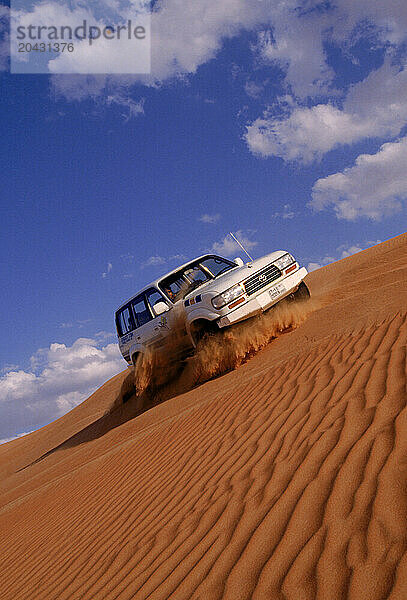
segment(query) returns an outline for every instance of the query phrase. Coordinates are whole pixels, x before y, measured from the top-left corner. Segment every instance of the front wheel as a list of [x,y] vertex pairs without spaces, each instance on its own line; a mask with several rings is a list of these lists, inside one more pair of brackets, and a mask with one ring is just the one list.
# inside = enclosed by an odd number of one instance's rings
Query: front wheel
[[191,326],[191,334],[195,348],[201,340],[208,336],[213,335],[220,331],[216,323],[206,320],[202,319],[194,322]]
[[139,352],[132,354],[131,360],[133,367],[131,375],[131,380],[132,384],[129,392],[123,399],[123,403],[127,402],[132,396],[138,396],[138,385],[137,387],[138,372],[142,367],[143,355]]
[[296,291],[291,294],[288,296],[289,300],[294,301],[302,301],[306,300],[310,298],[310,293],[308,288],[306,284],[302,281]]

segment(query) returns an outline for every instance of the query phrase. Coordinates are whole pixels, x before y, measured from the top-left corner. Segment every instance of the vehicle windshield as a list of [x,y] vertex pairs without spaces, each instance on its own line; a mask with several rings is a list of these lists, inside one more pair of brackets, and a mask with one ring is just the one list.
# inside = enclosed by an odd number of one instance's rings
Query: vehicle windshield
[[159,284],[160,288],[172,302],[176,302],[184,297],[192,291],[208,281],[216,278],[225,272],[236,267],[235,263],[217,256],[208,256],[191,263],[175,273],[163,279]]

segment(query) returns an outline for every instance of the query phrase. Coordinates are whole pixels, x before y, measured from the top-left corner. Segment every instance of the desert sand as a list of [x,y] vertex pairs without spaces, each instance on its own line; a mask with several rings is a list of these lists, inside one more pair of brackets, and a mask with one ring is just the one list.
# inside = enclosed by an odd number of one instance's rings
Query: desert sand
[[134,372],[127,368],[65,416],[38,431],[0,447],[0,600],[129,599],[289,600],[384,599],[407,599],[407,423],[406,352],[407,330],[407,233],[377,246],[313,272],[306,278],[313,298],[300,306],[289,306],[239,328],[222,341],[202,349],[171,384],[148,387],[138,398],[133,395]]

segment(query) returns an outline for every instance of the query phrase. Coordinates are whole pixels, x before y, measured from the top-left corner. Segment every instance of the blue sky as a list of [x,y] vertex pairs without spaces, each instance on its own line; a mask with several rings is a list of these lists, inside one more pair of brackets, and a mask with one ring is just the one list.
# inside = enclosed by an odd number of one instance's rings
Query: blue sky
[[152,76],[12,75],[8,68],[7,10],[2,7],[3,41],[0,47],[1,81],[1,253],[4,261],[1,270],[0,441],[34,429],[69,410],[125,365],[116,348],[113,317],[116,306],[150,280],[188,259],[215,248],[233,256],[239,255],[227,239],[227,231],[238,232],[256,257],[280,248],[291,250],[304,265],[315,268],[406,231],[407,163],[407,87],[406,52],[407,10],[398,2],[354,2],[260,2],[213,0],[197,4],[170,0],[156,4],[152,41]]

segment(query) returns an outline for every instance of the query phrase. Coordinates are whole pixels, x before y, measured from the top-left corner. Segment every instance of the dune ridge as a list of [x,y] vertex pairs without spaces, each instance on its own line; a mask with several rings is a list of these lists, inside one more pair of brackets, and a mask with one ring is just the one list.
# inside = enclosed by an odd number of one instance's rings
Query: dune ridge
[[189,378],[170,384],[161,397],[149,399],[156,405],[142,412],[133,399],[121,404],[129,372],[116,376],[77,409],[40,431],[0,448],[2,479],[0,491],[0,528],[1,534],[0,597],[6,599],[143,599],[331,599],[402,600],[407,597],[407,398],[406,368],[407,324],[407,234],[312,273],[308,280],[316,304],[299,327],[277,337],[251,357],[239,355],[235,370],[188,390]]

